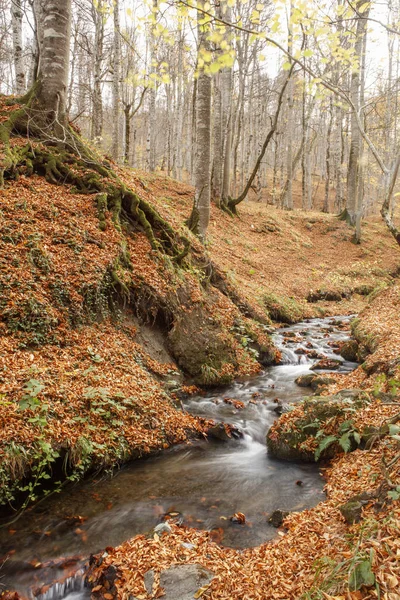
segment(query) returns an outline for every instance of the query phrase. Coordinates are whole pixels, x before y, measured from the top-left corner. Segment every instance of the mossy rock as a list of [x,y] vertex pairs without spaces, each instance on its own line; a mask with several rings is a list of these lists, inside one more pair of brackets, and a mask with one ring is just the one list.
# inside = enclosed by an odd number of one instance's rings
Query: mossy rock
[[289,297],[280,296],[274,293],[270,292],[263,295],[263,301],[266,308],[271,319],[277,322],[290,324],[301,321],[304,317],[304,309],[297,301]]
[[358,523],[361,519],[362,515],[362,509],[364,505],[365,505],[374,498],[374,495],[368,492],[364,492],[354,496],[347,502],[340,506],[339,505],[339,509],[346,522],[350,524]]
[[358,352],[359,348],[358,344],[356,340],[349,340],[342,345],[340,349],[340,353],[343,358],[347,361],[352,362],[358,362],[359,357],[358,356]]
[[312,373],[300,376],[295,379],[295,383],[300,387],[311,387],[313,381],[316,377],[316,375]]
[[[221,369],[228,364],[237,367],[237,361],[234,346],[235,339],[224,333],[220,323],[211,317],[204,307],[195,307],[191,312],[182,312],[168,335],[168,342],[170,350],[181,369],[193,378],[195,382],[201,385],[215,385],[227,383],[232,377],[228,375],[220,375]],[[222,370],[226,373],[227,369]]]
[[321,376],[316,375],[312,380],[311,385],[312,389],[317,393],[322,391],[323,389],[332,384],[336,381],[334,378]]
[[[309,443],[316,439],[316,434],[323,429],[326,422],[336,417],[342,417],[338,422],[346,420],[346,414],[350,404],[352,408],[361,406],[365,401],[360,390],[347,390],[336,395],[323,397],[318,396],[307,398],[303,404],[304,414],[297,416],[294,412],[292,421],[288,423],[286,415],[281,427],[279,419],[268,431],[266,440],[268,450],[274,457],[285,460],[309,462],[315,462],[315,450],[316,444]],[[327,460],[333,458],[341,449],[338,443],[334,442],[324,449],[317,460]]]

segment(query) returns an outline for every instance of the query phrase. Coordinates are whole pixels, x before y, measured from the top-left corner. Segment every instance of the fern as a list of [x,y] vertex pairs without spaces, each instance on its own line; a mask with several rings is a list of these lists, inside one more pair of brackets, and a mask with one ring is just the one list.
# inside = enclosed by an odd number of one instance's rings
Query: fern
[[333,443],[337,441],[337,440],[336,436],[332,435],[331,435],[324,438],[323,438],[315,452],[315,460],[317,461],[320,457],[322,452],[326,449]]
[[339,444],[346,454],[350,451],[351,447],[351,438],[352,432],[346,432],[338,439]]

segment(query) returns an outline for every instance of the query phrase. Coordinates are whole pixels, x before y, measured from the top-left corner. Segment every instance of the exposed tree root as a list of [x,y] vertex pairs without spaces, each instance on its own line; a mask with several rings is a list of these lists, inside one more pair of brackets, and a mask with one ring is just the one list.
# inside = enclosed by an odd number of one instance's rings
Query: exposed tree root
[[[167,253],[180,264],[187,255],[190,248],[189,240],[175,231],[152,206],[124,184],[110,166],[101,162],[101,160],[69,125],[63,128],[63,137],[50,135],[51,130],[31,119],[30,106],[34,97],[34,90],[18,101],[25,104],[5,113],[6,119],[0,123],[0,140],[1,144],[0,165],[0,187],[4,186],[5,180],[16,179],[22,174],[29,176],[35,173],[44,176],[47,181],[55,185],[70,184],[77,193],[92,194],[96,196],[100,228],[104,230],[106,226],[106,210],[110,211],[115,225],[119,230],[123,226],[139,226],[146,234],[153,250]],[[12,143],[14,135],[27,137],[27,143],[23,145]]]

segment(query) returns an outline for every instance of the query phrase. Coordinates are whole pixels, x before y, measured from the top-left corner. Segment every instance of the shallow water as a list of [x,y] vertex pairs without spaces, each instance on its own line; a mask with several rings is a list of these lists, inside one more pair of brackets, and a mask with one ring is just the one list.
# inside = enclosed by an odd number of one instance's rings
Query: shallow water
[[[2,584],[25,593],[45,582],[43,570],[29,565],[64,556],[79,555],[87,556],[107,546],[114,546],[137,534],[151,530],[166,513],[175,511],[181,514],[184,523],[205,529],[222,528],[222,544],[239,548],[258,545],[276,535],[276,531],[268,522],[267,517],[274,509],[299,510],[314,506],[323,498],[323,481],[316,466],[281,462],[268,457],[265,444],[266,432],[276,418],[276,398],[285,403],[295,401],[310,393],[310,389],[298,387],[293,381],[300,375],[306,374],[315,361],[294,352],[309,341],[318,352],[329,358],[340,359],[328,343],[345,340],[349,333],[332,325],[334,319],[318,319],[279,330],[275,337],[276,343],[282,350],[284,364],[267,368],[261,375],[187,400],[186,407],[189,412],[236,425],[243,433],[243,439],[225,443],[205,440],[173,448],[157,457],[135,462],[123,468],[111,479],[84,482],[69,488],[26,512],[10,529],[15,530],[11,535],[7,529],[0,529],[0,555],[12,553],[0,572]],[[68,596],[69,600],[79,600],[83,593],[67,587],[43,600]],[[229,519],[236,511],[246,514],[246,525],[235,525]],[[246,406],[240,410],[225,401],[226,397],[240,400]],[[356,365],[342,361],[341,371],[351,370]],[[296,332],[297,338],[285,338],[287,332]],[[59,568],[52,571],[53,581],[59,576]],[[350,318],[344,317],[339,320],[346,325]]]

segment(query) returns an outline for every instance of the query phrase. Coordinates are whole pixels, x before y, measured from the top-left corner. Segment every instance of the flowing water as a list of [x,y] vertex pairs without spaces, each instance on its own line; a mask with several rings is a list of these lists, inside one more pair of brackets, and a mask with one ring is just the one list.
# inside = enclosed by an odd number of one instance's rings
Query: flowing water
[[[283,403],[294,402],[309,394],[311,389],[298,387],[294,382],[297,377],[310,372],[310,367],[317,361],[300,353],[311,348],[325,357],[341,360],[340,371],[351,371],[356,365],[346,362],[333,352],[333,345],[348,338],[348,316],[335,319],[316,319],[279,330],[274,336],[276,345],[282,350],[282,364],[265,369],[260,375],[190,399],[185,404],[189,412],[235,425],[243,434],[242,439],[223,442],[202,440],[175,447],[157,457],[138,461],[124,467],[114,477],[82,482],[26,511],[16,523],[0,530],[0,556],[10,555],[0,571],[0,585],[28,594],[49,580],[55,581],[66,570],[50,560],[73,555],[85,556],[109,546],[114,546],[137,534],[152,530],[167,512],[179,512],[184,523],[201,528],[222,530],[222,544],[238,548],[258,545],[276,535],[276,531],[268,522],[267,516],[276,509],[300,510],[314,506],[323,498],[323,482],[317,466],[276,461],[267,455],[265,443],[266,432],[276,418],[277,399]],[[40,600],[65,597],[75,600],[85,597],[80,577],[68,579],[41,596]],[[229,520],[236,511],[246,515],[246,525],[236,525]],[[235,408],[230,399],[238,400],[244,404],[243,408]]]

